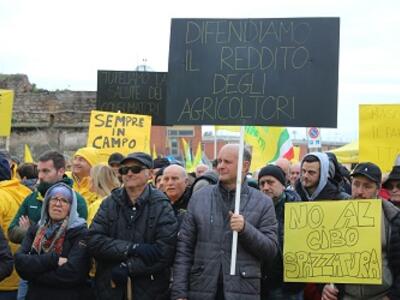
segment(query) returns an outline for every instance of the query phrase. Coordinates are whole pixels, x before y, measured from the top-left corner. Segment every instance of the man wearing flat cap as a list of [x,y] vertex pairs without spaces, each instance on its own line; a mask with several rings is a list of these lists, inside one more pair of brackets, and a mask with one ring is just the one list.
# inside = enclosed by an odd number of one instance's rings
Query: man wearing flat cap
[[[352,299],[374,300],[377,299],[381,300],[396,299],[400,299],[400,210],[387,200],[382,200],[382,231],[381,235],[382,257],[382,284],[378,285],[343,284],[334,286],[327,284],[323,289],[321,300]],[[382,175],[380,168],[376,164],[369,162],[357,164],[351,175],[352,179],[352,199],[377,199],[379,191],[381,185]]]
[[128,292],[132,294],[134,299],[162,299],[167,294],[170,277],[170,268],[174,257],[178,224],[169,200],[165,194],[148,184],[152,174],[153,163],[152,159],[148,154],[141,152],[134,152],[125,157],[121,162],[119,171],[122,177],[123,186],[113,191],[111,195],[103,201],[92,223],[89,232],[88,246],[97,263],[95,285],[97,299],[125,299]]

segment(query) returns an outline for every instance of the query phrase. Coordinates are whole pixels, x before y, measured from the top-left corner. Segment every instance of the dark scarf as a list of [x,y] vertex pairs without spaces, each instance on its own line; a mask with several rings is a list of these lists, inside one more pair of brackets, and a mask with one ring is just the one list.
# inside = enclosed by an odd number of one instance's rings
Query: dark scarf
[[35,238],[32,244],[32,248],[39,254],[43,253],[48,253],[53,251],[59,255],[61,255],[67,227],[68,223],[68,216],[64,220],[56,223],[52,223],[49,221],[39,227],[36,233]]

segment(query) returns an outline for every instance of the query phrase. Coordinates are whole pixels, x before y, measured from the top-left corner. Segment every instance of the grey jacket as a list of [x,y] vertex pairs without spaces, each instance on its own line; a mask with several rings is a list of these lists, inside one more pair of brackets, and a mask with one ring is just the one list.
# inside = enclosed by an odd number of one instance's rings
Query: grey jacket
[[249,187],[246,183],[242,185],[241,195],[240,214],[244,216],[245,222],[244,230],[239,234],[237,255],[236,276],[229,275],[230,269],[232,234],[229,222],[229,211],[233,211],[234,205],[235,192],[226,190],[219,184],[205,187],[193,194],[188,206],[188,210],[179,233],[174,269],[171,299],[186,298],[193,300],[200,299],[214,299],[219,285],[223,284],[225,299],[233,300],[237,299],[246,300],[259,299],[260,289],[261,267],[262,261],[267,261],[274,258],[278,250],[277,233],[277,224],[272,200],[258,190]]

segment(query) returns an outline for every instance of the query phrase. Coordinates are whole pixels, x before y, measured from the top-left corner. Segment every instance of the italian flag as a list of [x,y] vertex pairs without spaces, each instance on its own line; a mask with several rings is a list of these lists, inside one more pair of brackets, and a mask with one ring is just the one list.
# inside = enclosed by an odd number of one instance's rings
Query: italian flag
[[273,163],[280,158],[285,158],[289,160],[293,159],[294,155],[294,150],[292,142],[290,139],[289,133],[286,127],[273,127],[251,126],[245,126],[245,140],[247,144],[251,145],[252,149],[252,156],[251,171],[257,170],[269,163]]

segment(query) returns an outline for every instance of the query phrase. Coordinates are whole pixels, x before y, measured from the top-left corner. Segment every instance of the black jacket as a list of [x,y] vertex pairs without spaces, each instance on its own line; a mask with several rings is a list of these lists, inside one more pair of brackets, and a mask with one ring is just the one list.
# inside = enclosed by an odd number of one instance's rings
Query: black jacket
[[[124,188],[119,188],[103,201],[93,221],[89,231],[88,247],[96,260],[96,274],[95,281],[97,299],[125,299],[126,287],[119,286],[111,288],[111,272],[113,267],[118,265],[122,262],[126,262],[133,282],[133,299],[160,299],[167,293],[170,279],[170,268],[174,257],[178,224],[169,200],[163,193],[148,185],[133,207]],[[156,262],[148,264],[139,256],[128,257],[128,249],[135,243],[139,244],[144,243],[157,250],[159,254]]]
[[0,226],[0,281],[1,281],[7,277],[10,276],[13,270],[13,257],[7,241],[1,228]]
[[85,225],[69,229],[66,233],[61,256],[69,260],[59,268],[58,263],[59,256],[55,252],[45,253],[38,255],[31,247],[39,225],[32,225],[29,229],[26,236],[23,241],[20,248],[15,255],[15,267],[20,277],[28,281],[29,287],[26,299],[55,299],[59,300],[68,299],[85,299],[88,287],[87,282],[90,265],[90,258],[86,248],[85,241],[88,231]]
[[275,205],[275,211],[278,224],[278,234],[279,250],[273,261],[270,264],[264,262],[262,272],[262,278],[261,289],[262,287],[261,299],[268,299],[268,294],[270,290],[277,289],[281,289],[285,292],[291,294],[299,293],[303,288],[305,284],[291,283],[283,283],[283,252],[284,230],[284,213],[285,203],[296,202],[300,202],[301,200],[299,196],[296,192],[289,190],[285,190],[281,198]]
[[191,195],[192,192],[190,188],[188,187],[187,187],[184,192],[181,196],[176,202],[172,203],[172,206],[173,208],[178,221],[179,226],[180,226],[182,222],[186,212],[187,208]]

